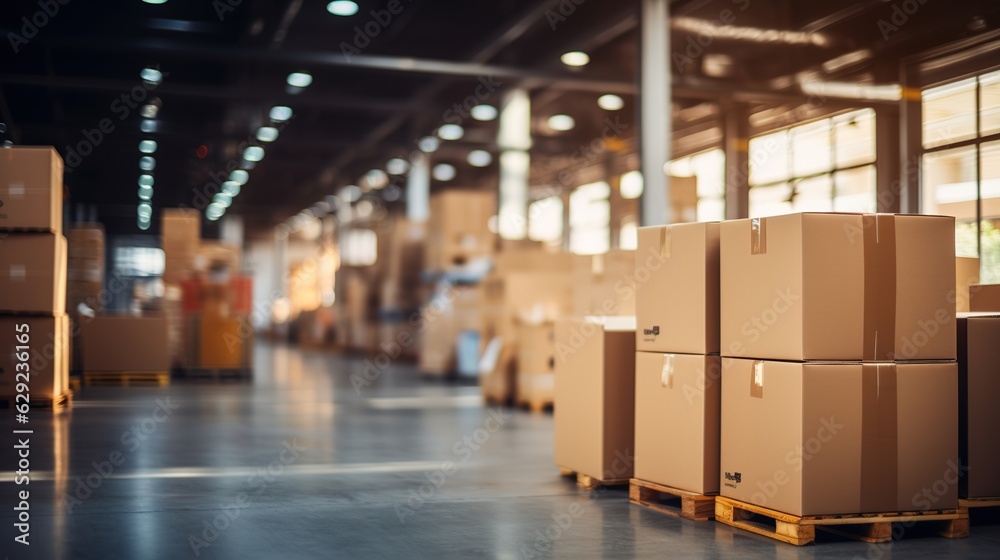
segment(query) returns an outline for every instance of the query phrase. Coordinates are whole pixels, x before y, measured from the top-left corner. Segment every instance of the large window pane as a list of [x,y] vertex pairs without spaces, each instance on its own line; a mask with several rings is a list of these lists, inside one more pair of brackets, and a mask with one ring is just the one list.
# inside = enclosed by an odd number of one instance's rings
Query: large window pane
[[926,154],[923,159],[922,202],[921,213],[955,216],[957,221],[956,240],[957,256],[978,257],[975,228],[977,195],[976,172],[976,147],[965,147]]
[[547,242],[561,241],[563,229],[563,200],[557,196],[552,196],[536,201],[528,206],[528,235],[531,240]]
[[939,146],[966,139],[970,139],[976,136],[976,78],[950,84],[925,90],[922,95],[923,117],[923,146],[928,147]]
[[749,139],[749,184],[757,185],[786,180],[790,177],[789,173],[788,148],[788,134],[786,130],[776,133]]
[[835,163],[837,167],[844,167],[873,162],[876,156],[875,139],[875,115],[874,110],[866,109],[835,118],[834,137],[836,159]]
[[570,196],[570,251],[579,254],[598,254],[607,252],[610,247],[610,205],[608,199],[610,192],[610,187],[606,181],[579,186]]
[[1000,132],[1000,71],[980,76],[980,135],[986,135]]
[[832,145],[831,122],[828,118],[818,122],[797,127],[791,129],[791,136],[793,159],[793,175],[797,177],[829,171],[832,169]]
[[833,210],[832,181],[830,174],[797,181],[793,203],[794,212],[828,212]]
[[834,210],[838,212],[876,212],[876,174],[874,164],[864,167],[843,171],[838,171],[834,176],[835,193]]
[[980,150],[981,162],[981,182],[980,186],[982,219],[980,232],[981,240],[981,283],[1000,283],[1000,142],[993,142],[982,145]]
[[793,212],[792,204],[789,199],[791,193],[789,184],[778,184],[780,185],[761,187],[754,187],[749,190],[749,217],[763,217],[783,214],[787,214]]

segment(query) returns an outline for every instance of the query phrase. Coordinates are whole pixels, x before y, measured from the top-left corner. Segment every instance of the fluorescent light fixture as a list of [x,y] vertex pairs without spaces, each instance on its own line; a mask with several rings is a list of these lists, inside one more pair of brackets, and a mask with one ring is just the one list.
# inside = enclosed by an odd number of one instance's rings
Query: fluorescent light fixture
[[235,170],[229,174],[229,180],[237,183],[241,185],[245,185],[248,181],[249,177],[249,173],[244,170]]
[[497,118],[498,112],[496,108],[490,105],[483,104],[472,107],[470,113],[473,119],[480,121],[491,121]]
[[702,19],[687,17],[675,17],[671,22],[674,27],[693,33],[702,34],[715,39],[735,40],[769,44],[806,45],[826,46],[830,41],[825,35],[818,33],[758,28],[716,24]]
[[394,158],[387,161],[386,168],[387,172],[392,175],[404,175],[409,169],[409,163],[405,160],[401,158]]
[[139,152],[146,154],[151,154],[156,152],[157,148],[157,142],[152,140],[142,140],[139,144]]
[[362,193],[361,188],[355,185],[348,185],[341,190],[340,194],[343,199],[350,203],[357,202],[360,198]]
[[238,196],[241,191],[241,187],[240,184],[234,181],[227,181],[222,183],[221,188],[222,193],[224,193],[229,196],[232,197]]
[[571,116],[563,114],[558,114],[550,117],[547,122],[549,126],[552,130],[562,132],[572,130],[575,126],[575,120]]
[[490,152],[483,150],[473,150],[468,154],[467,159],[469,164],[475,167],[487,167],[492,161],[492,155]]
[[156,161],[153,157],[149,156],[142,156],[139,161],[139,168],[145,171],[150,171],[154,170],[156,165]]
[[143,0],[143,2],[148,4],[157,5],[165,4],[168,0]]
[[158,115],[159,104],[151,103],[144,105],[140,108],[140,112],[141,116],[147,119],[153,119]]
[[437,135],[444,140],[456,140],[461,139],[464,134],[464,130],[460,125],[454,124],[444,124],[438,130]]
[[144,220],[141,217],[137,219],[137,226],[139,229],[144,231],[149,229],[150,225],[150,221],[148,219]]
[[432,153],[436,151],[440,146],[440,142],[438,138],[431,136],[427,136],[418,140],[418,146],[420,150],[426,153]]
[[214,221],[220,218],[225,212],[225,207],[217,203],[213,202],[206,207],[206,217],[210,220]]
[[140,200],[147,201],[151,200],[153,195],[153,191],[152,187],[148,186],[140,186],[138,189],[138,197]]
[[277,122],[282,122],[286,121],[291,118],[292,114],[292,109],[286,106],[275,106],[270,109],[269,116],[272,121]]
[[154,176],[147,174],[141,174],[138,180],[138,186],[151,187],[154,185]]
[[821,66],[824,72],[830,73],[834,73],[870,59],[873,55],[872,49],[859,49],[845,54],[826,61]]
[[162,73],[158,70],[154,68],[148,67],[141,70],[140,75],[141,79],[146,82],[154,85],[159,84],[162,80]]
[[279,132],[277,128],[267,126],[259,128],[256,136],[259,141],[264,142],[272,142],[277,139]]
[[243,159],[249,162],[257,162],[261,161],[264,157],[265,153],[263,148],[258,146],[250,146],[244,150],[243,155]]
[[138,205],[137,209],[137,213],[139,217],[144,217],[148,220],[152,214],[152,210],[151,205],[145,202],[143,202]]
[[304,88],[310,85],[314,79],[311,74],[303,72],[293,72],[287,76],[286,83],[291,86],[299,88]]
[[433,168],[432,175],[435,180],[442,181],[450,181],[456,177],[456,170],[454,166],[446,163],[440,163]]
[[349,0],[337,0],[330,2],[327,6],[327,11],[334,15],[345,17],[354,15],[359,11],[359,7],[356,2]]
[[363,179],[365,185],[372,189],[380,189],[386,186],[389,180],[386,172],[379,169],[373,169],[366,173]]
[[232,197],[222,192],[216,194],[213,198],[213,203],[217,204],[223,208],[227,208],[231,205],[232,201]]
[[637,199],[642,195],[644,188],[644,180],[641,172],[636,170],[625,173],[621,176],[619,189],[622,199]]
[[900,101],[902,94],[902,88],[899,84],[877,85],[867,85],[848,82],[802,82],[801,87],[803,93],[820,97],[850,98],[857,99],[893,101]]
[[611,111],[614,111],[622,109],[624,105],[624,101],[620,96],[613,94],[606,94],[598,97],[598,106],[603,109]]
[[149,119],[144,119],[140,124],[140,130],[145,133],[153,133],[157,131],[157,121]]
[[590,56],[581,51],[572,51],[563,54],[560,58],[563,64],[573,67],[581,67],[587,65],[590,61]]

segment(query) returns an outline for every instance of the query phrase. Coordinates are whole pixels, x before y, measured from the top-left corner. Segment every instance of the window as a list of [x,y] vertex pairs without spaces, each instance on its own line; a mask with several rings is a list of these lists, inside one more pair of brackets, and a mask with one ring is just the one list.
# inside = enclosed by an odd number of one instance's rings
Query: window
[[587,255],[606,253],[610,248],[610,185],[604,181],[580,186],[570,194],[570,252]]
[[637,249],[638,235],[638,223],[635,216],[628,216],[621,221],[619,233],[619,245],[620,249],[631,250]]
[[528,208],[528,235],[530,240],[546,242],[557,242],[562,239],[563,227],[563,216],[564,208],[562,199],[557,196],[550,196],[531,203]]
[[373,230],[365,229],[352,229],[346,231],[341,242],[341,252],[343,264],[350,266],[369,266],[374,264],[377,260],[377,252],[378,248],[377,235]]
[[873,109],[864,109],[843,114],[753,138],[749,143],[750,174],[749,211],[751,217],[769,216],[794,212],[816,211],[872,212],[876,210],[875,139],[875,114]]
[[923,139],[921,212],[954,216],[956,220],[956,252],[957,256],[980,257],[982,283],[1000,283],[1000,70],[975,77],[925,89],[922,93],[923,117]]
[[145,277],[162,276],[165,265],[165,254],[160,248],[134,247],[118,247],[115,252],[114,267],[122,277]]
[[690,204],[690,193],[684,192],[689,186],[680,181],[671,183],[671,197],[676,221],[719,221],[725,219],[725,157],[723,149],[716,149],[671,161],[668,165],[668,173],[673,177],[692,177],[696,179],[694,196],[696,201],[693,208]]

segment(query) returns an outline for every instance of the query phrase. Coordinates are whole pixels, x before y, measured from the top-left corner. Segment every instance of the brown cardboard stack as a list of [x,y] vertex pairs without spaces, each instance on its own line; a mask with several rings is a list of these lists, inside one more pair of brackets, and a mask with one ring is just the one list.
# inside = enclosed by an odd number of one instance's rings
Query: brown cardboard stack
[[1000,312],[1000,284],[973,284],[969,286],[969,310],[973,312]]
[[600,318],[562,319],[556,322],[554,432],[555,440],[554,453],[555,465],[603,481],[626,481],[633,476],[635,372],[635,322],[633,317],[606,317]]
[[639,228],[638,248],[634,255],[636,287],[635,450],[635,479],[699,494],[718,494],[719,488],[720,397],[719,316],[719,223],[692,223]]
[[555,324],[547,319],[540,322],[523,322],[518,324],[517,345],[517,368],[516,381],[517,403],[528,406],[535,411],[554,403],[555,371]]
[[464,330],[480,331],[481,327],[481,319],[480,310],[482,298],[482,288],[478,285],[471,286],[442,284],[421,312],[419,329],[421,333],[418,365],[421,372],[425,374],[440,376],[450,375],[456,369],[456,345],[459,334]]
[[195,268],[195,263],[201,244],[201,216],[197,211],[186,209],[164,209],[161,214],[161,245],[165,255],[165,264],[163,280],[167,284],[178,283],[191,277]]
[[594,255],[575,255],[573,261],[574,284],[573,289],[573,308],[574,316],[598,315],[634,315],[636,309],[634,272],[636,256],[635,251],[614,249],[604,254]]
[[168,346],[163,343],[168,337],[168,328],[166,319],[162,317],[140,317],[107,315],[95,317],[80,324],[83,370],[88,373],[101,372],[130,373],[137,372],[166,372],[170,370],[170,355]]
[[980,284],[980,259],[968,257],[956,257],[956,308],[958,312],[970,312],[970,286]]
[[[49,147],[18,147],[0,150],[0,332],[11,351],[0,352],[0,372],[8,372],[0,378],[0,397],[11,398],[18,393],[15,372],[20,371],[18,364],[27,362],[30,370],[29,387],[31,401],[58,400],[68,392],[70,318],[66,314],[67,244],[62,232],[63,161],[55,150]],[[27,347],[25,352],[13,352],[14,344]]]
[[496,236],[488,230],[488,221],[496,212],[496,193],[462,190],[451,190],[435,194],[431,197],[426,252],[426,265],[429,270],[441,270],[465,263],[474,258],[492,255]]
[[969,470],[959,481],[959,495],[964,498],[995,498],[1000,495],[1000,449],[997,445],[997,429],[1000,424],[1000,376],[996,375],[1000,359],[1000,313],[964,313],[959,315],[958,324],[959,391],[959,448],[961,465]]
[[105,301],[101,298],[104,285],[105,259],[105,235],[103,226],[98,223],[86,223],[77,225],[67,232],[68,257],[67,311],[72,314],[77,312],[79,305],[84,304],[97,313],[103,310]]
[[929,216],[809,213],[725,222],[721,226],[721,338],[722,364],[721,495],[794,515],[850,514],[947,509],[957,507],[958,455],[958,374],[956,361],[954,218]]

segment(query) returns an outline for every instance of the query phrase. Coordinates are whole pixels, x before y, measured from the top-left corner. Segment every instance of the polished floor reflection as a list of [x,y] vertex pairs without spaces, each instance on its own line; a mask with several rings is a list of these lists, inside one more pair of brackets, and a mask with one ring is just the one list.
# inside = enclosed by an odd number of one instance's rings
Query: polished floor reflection
[[[712,523],[682,522],[629,504],[624,489],[590,494],[561,479],[552,463],[552,416],[483,408],[476,387],[422,380],[410,364],[392,365],[376,376],[363,360],[260,343],[255,354],[259,370],[252,385],[174,385],[168,388],[85,388],[70,411],[56,416],[34,412],[31,422],[31,557],[14,540],[14,457],[4,441],[0,503],[1,553],[14,558],[135,559],[229,558],[236,559],[349,558],[771,558],[1000,558],[1000,524],[977,524],[968,539],[908,538],[887,547],[835,541],[798,549]],[[2,431],[8,439],[15,426],[5,411]]]

